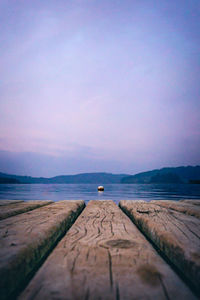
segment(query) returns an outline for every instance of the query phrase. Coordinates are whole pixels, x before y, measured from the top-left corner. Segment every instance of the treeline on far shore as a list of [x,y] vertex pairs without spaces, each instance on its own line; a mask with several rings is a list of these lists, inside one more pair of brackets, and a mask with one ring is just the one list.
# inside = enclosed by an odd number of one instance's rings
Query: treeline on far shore
[[191,184],[200,184],[200,166],[189,166],[185,167],[165,168],[134,174],[136,175],[120,174],[115,174],[102,172],[90,173],[85,173],[73,175],[62,175],[49,178],[41,177],[36,177],[15,175],[0,173],[0,184],[92,184],[120,184],[118,183],[127,184],[180,184],[184,183]]
[[200,184],[200,180],[189,180],[189,183],[192,184]]
[[0,184],[19,184],[22,183],[18,180],[14,178],[8,178],[0,177]]

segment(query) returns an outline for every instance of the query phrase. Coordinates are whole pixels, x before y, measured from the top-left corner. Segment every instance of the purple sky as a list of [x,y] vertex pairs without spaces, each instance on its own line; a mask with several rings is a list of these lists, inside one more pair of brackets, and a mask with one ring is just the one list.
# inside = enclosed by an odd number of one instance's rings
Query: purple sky
[[200,164],[200,0],[194,0],[130,0],[72,0],[39,0],[0,0],[0,171],[9,173],[26,174],[37,176],[49,176],[83,172],[102,171],[133,174],[140,171],[167,166],[190,165]]

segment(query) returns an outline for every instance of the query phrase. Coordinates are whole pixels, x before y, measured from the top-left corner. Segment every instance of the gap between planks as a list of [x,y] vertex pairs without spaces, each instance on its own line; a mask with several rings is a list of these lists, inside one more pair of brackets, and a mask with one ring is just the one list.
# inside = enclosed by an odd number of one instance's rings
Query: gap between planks
[[107,201],[90,201],[87,206],[67,233],[58,244],[38,271],[22,294],[18,298],[19,300],[26,299],[42,300],[46,298],[50,300],[57,299],[69,300],[96,299],[112,300],[121,299],[125,300],[136,299],[197,299],[185,284],[164,260],[158,254],[153,247],[125,214],[116,205],[113,201],[105,200]]
[[177,267],[180,272],[191,284],[198,294],[200,292],[200,288],[199,284],[200,280],[200,221],[198,218],[173,210],[162,207],[162,203],[159,204],[143,202],[138,201],[122,200],[119,204],[120,208],[124,211],[137,226],[162,253],[168,258],[171,263]]
[[84,201],[64,201],[56,202],[52,204],[0,221],[0,282],[1,300],[7,299],[9,298],[14,299],[16,294],[23,286],[33,271],[35,271],[53,248],[58,241],[66,232],[81,212],[85,206]]
[[13,203],[12,205],[10,204],[2,206],[0,210],[0,220],[5,219],[12,216],[30,211],[49,204],[53,203],[53,201],[44,201],[32,200],[34,201],[21,202]]
[[0,207],[5,205],[9,205],[18,203],[25,202],[22,200],[0,200]]

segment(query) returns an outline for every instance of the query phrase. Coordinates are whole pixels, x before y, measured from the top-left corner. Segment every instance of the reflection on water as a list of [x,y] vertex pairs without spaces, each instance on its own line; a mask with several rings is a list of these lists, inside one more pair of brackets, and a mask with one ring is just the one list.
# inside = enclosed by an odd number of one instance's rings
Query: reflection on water
[[154,200],[169,200],[192,199],[200,199],[200,185],[190,184],[104,184],[105,192],[99,192],[97,190],[98,184],[4,184],[0,184],[0,199],[23,200],[51,200],[55,201],[62,200],[76,200],[80,199],[85,200],[86,204],[90,200],[98,200],[111,199],[117,203],[121,200],[143,200],[147,201]]

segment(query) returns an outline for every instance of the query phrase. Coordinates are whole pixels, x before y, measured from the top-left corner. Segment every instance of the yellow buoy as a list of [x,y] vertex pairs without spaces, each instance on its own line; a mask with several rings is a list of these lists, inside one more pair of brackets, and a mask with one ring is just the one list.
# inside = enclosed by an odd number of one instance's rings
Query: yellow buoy
[[104,187],[102,186],[98,186],[98,191],[104,191]]

